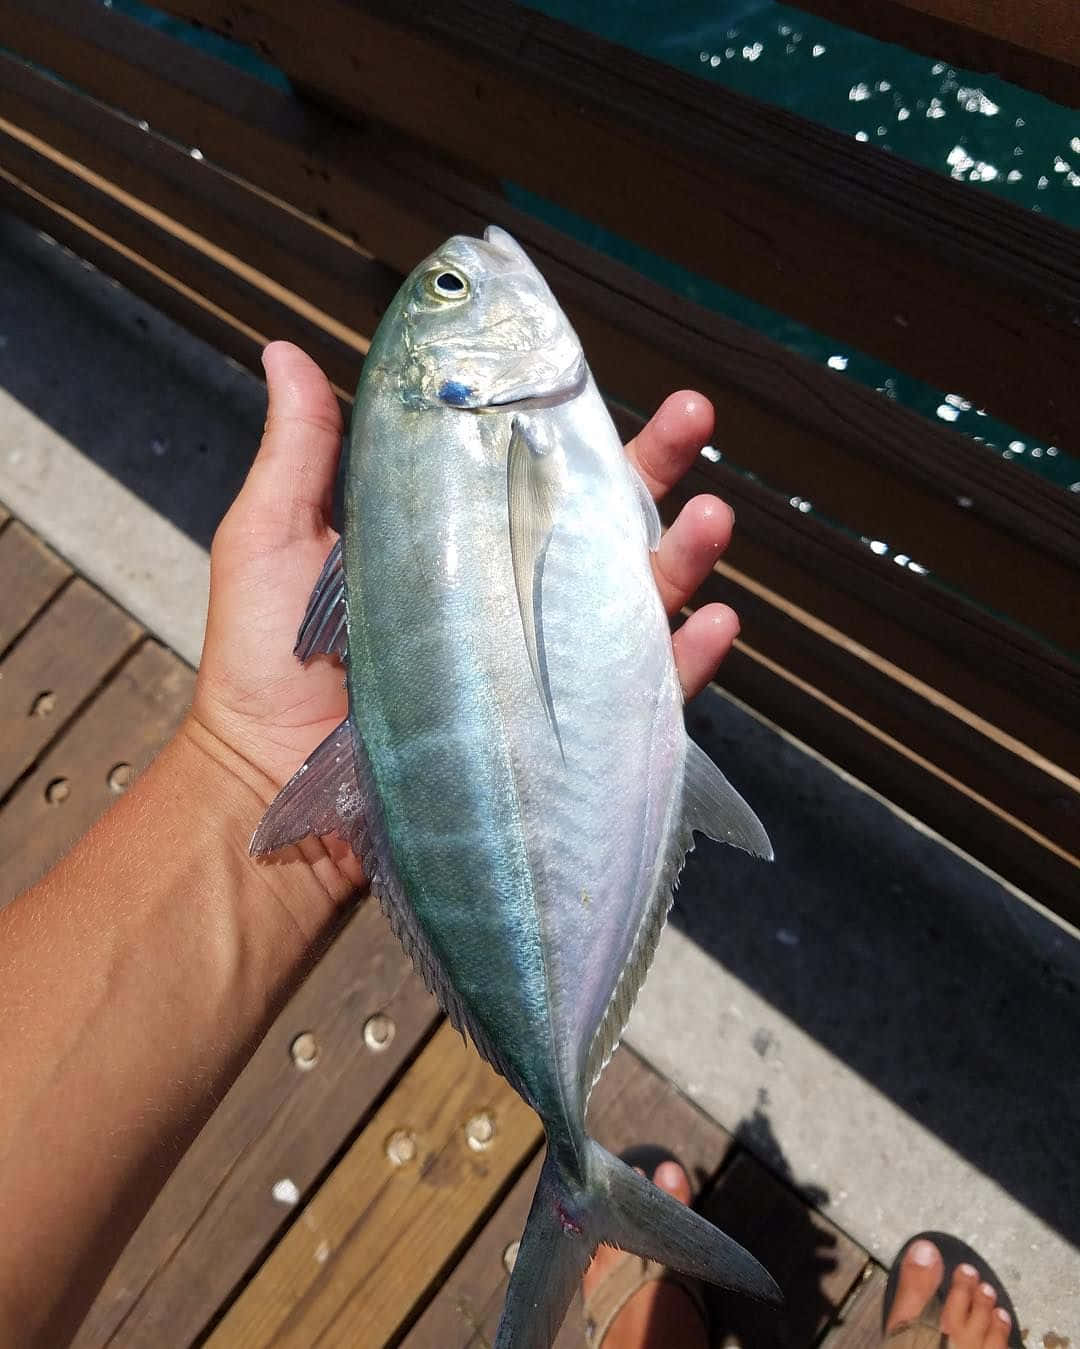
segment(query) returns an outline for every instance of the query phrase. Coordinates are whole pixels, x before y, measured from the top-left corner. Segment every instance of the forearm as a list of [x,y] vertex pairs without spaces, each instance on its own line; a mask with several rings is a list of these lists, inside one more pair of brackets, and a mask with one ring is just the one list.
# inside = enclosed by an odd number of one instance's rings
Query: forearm
[[0,1246],[0,1342],[56,1346],[73,1333],[102,1280],[164,1181],[240,1068],[305,962],[311,941],[333,922],[335,898],[303,861],[258,867],[247,857],[246,844],[274,785],[221,763],[214,742],[190,726],[170,743],[134,787],[47,877],[0,914],[0,1213],[7,1236]]

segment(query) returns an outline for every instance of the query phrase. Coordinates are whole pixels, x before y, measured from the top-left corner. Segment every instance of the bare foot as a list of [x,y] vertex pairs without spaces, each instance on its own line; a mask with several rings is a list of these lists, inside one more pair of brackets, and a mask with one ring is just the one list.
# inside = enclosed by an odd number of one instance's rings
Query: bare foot
[[[671,1282],[653,1281],[637,1291],[621,1310],[602,1341],[603,1349],[668,1349],[676,1344],[682,1349],[708,1349],[707,1333],[700,1311],[686,1290]],[[665,1161],[658,1166],[653,1176],[653,1182],[683,1203],[687,1203],[691,1195],[689,1180],[684,1170],[674,1161]],[[586,1297],[599,1286],[615,1265],[626,1257],[623,1252],[601,1245],[584,1277],[583,1284]]]
[[[945,1296],[941,1317],[941,1329],[948,1337],[951,1349],[1006,1349],[1012,1322],[1008,1312],[996,1306],[997,1292],[990,1283],[981,1283],[974,1266],[961,1264],[955,1269],[951,1285]],[[921,1238],[910,1245],[902,1260],[893,1304],[886,1327],[887,1334],[907,1322],[916,1320],[941,1285],[945,1265],[940,1253],[931,1241]]]

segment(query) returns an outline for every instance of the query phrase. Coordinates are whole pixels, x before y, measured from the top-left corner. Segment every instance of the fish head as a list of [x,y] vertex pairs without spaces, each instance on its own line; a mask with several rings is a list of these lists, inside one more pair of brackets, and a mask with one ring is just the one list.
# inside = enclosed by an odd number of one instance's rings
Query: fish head
[[568,400],[584,389],[588,372],[580,342],[537,268],[517,242],[498,226],[488,226],[483,239],[455,235],[416,268],[405,283],[402,291],[405,358],[402,369],[402,399],[412,407],[445,407],[477,412],[546,406]]

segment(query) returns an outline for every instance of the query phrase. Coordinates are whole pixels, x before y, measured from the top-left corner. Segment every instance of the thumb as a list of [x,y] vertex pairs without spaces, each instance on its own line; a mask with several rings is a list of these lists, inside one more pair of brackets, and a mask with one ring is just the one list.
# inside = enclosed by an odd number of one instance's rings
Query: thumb
[[235,506],[238,513],[272,528],[282,542],[324,531],[330,520],[334,483],[341,450],[342,420],[337,400],[326,377],[318,365],[299,348],[287,342],[273,342],[265,348],[262,357],[268,388],[268,409],[260,446]]

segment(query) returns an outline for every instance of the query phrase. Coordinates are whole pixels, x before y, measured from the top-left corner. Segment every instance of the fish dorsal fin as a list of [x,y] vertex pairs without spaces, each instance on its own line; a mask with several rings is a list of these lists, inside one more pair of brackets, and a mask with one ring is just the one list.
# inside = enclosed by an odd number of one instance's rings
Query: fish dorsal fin
[[653,959],[673,900],[675,887],[687,855],[694,845],[694,832],[701,832],[716,840],[728,842],[767,860],[772,860],[773,852],[763,827],[741,796],[734,790],[702,749],[687,736],[682,792],[679,815],[670,832],[668,847],[655,870],[652,896],[646,905],[629,955],[589,1051],[585,1080],[588,1091],[592,1089],[617,1045]]
[[367,843],[363,812],[364,804],[355,769],[351,728],[347,718],[322,742],[280,791],[264,815],[252,839],[249,850],[252,856],[264,856],[312,835],[338,834],[361,860],[366,862]]
[[563,492],[562,459],[557,451],[540,443],[521,418],[515,416],[512,426],[507,461],[507,487],[510,549],[516,592],[530,667],[550,725],[562,752],[562,743],[552,696],[543,639],[542,586],[544,559]]
[[631,466],[631,474],[640,506],[645,528],[649,551],[656,551],[661,541],[662,527],[658,510],[654,498],[640,475]]
[[303,620],[298,632],[294,653],[303,662],[320,653],[335,654],[345,659],[347,639],[342,544],[339,538],[329,554],[312,591]]
[[705,752],[688,736],[683,798],[683,815],[686,826],[717,841],[727,843],[771,862],[774,856],[772,846],[763,826],[747,803],[731,785]]

